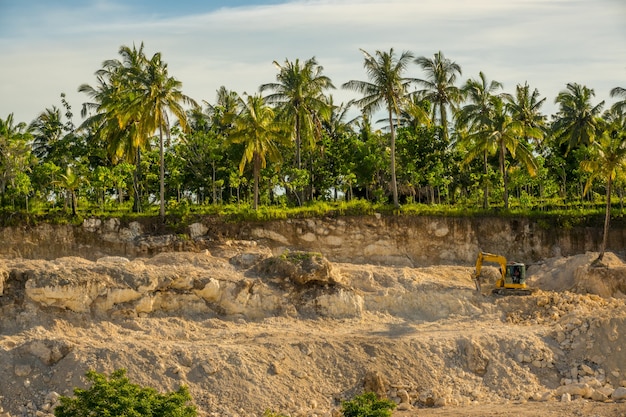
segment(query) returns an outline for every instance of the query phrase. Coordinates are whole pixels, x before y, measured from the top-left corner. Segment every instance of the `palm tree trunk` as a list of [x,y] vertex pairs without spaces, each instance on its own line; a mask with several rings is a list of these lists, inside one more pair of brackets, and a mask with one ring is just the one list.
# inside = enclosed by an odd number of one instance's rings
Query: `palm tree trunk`
[[216,172],[215,161],[212,161],[211,166],[212,164],[212,203],[215,205],[217,201],[216,184]]
[[508,209],[509,205],[508,202],[508,180],[505,163],[506,155],[506,149],[503,143],[500,146],[500,167],[501,173],[503,177],[504,189],[504,209]]
[[602,261],[606,248],[608,241],[608,237],[609,227],[611,212],[611,201],[612,181],[609,175],[607,183],[607,192],[606,201],[605,216],[603,232],[603,237],[600,249],[600,253],[598,257],[598,261]]
[[487,151],[485,150],[483,155],[485,172],[484,173],[485,175],[483,181],[484,181],[483,196],[483,209],[487,209],[489,204],[488,203],[489,188],[488,183],[488,164]]
[[160,176],[159,186],[160,208],[160,216],[162,220],[165,218],[165,206],[164,175],[164,144],[162,128],[162,119],[160,116],[159,139],[159,154]]
[[136,164],[135,171],[133,175],[134,202],[133,203],[133,212],[137,213],[141,213],[141,195],[140,191],[141,169],[140,149],[141,148],[137,147],[136,158]]
[[391,151],[391,160],[390,165],[391,179],[391,183],[393,199],[393,203],[395,208],[399,208],[399,204],[397,186],[395,160],[395,131],[393,123],[393,115],[391,107],[389,107],[389,118],[391,138],[391,145],[390,143]]
[[255,152],[253,157],[254,161],[253,163],[254,165],[254,189],[253,208],[255,211],[258,209],[259,193],[259,184],[260,170],[261,162],[260,155]]
[[[301,155],[301,140],[300,117],[296,108],[295,130],[296,138],[295,137],[296,147],[296,162],[298,170],[302,170]],[[304,201],[305,194],[304,187],[303,189],[294,191],[296,195],[297,193],[298,205],[301,206]]]
[[71,190],[70,195],[71,199],[71,203],[72,215],[73,216],[75,217],[77,214],[77,199],[76,194],[74,190]]

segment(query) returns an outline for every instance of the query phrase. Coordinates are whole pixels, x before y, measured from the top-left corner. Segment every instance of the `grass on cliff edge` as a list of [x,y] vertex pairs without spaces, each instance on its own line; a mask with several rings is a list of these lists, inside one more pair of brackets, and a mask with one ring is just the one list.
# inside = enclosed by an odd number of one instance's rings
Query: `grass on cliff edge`
[[[247,204],[209,205],[202,206],[172,202],[168,203],[164,226],[176,230],[182,230],[188,225],[208,216],[219,218],[226,222],[261,221],[283,220],[293,218],[313,218],[370,215],[379,214],[385,216],[418,216],[480,218],[494,217],[507,218],[527,218],[535,220],[542,228],[570,228],[580,226],[601,227],[604,220],[604,206],[600,204],[561,206],[538,209],[516,207],[506,210],[496,205],[487,210],[464,206],[416,204],[406,204],[397,209],[391,204],[373,203],[366,200],[355,199],[350,201],[327,202],[319,201],[300,207],[272,206],[260,206],[257,211]],[[33,207],[29,212],[4,209],[0,209],[0,226],[33,226],[41,223],[56,224],[72,224],[79,225],[87,218],[119,218],[125,223],[137,220],[151,220],[158,219],[159,214],[157,205],[150,206],[143,213],[132,213],[130,205],[117,205],[102,211],[99,207],[84,204],[80,206],[76,217],[62,208],[51,209],[42,207]],[[612,225],[617,226],[626,224],[622,207],[615,204],[612,213]]]

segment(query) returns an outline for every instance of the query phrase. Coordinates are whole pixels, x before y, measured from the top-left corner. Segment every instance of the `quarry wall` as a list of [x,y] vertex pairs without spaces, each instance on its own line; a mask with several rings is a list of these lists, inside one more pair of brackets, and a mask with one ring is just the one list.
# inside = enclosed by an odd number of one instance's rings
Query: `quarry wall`
[[[80,225],[60,225],[42,224],[34,226],[6,227],[0,229],[0,256],[49,259],[67,256],[78,256],[94,260],[103,256],[145,257],[161,252],[210,250],[215,243],[229,240],[258,242],[271,248],[276,254],[286,250],[301,250],[318,252],[335,262],[369,263],[382,265],[415,266],[473,263],[479,250],[505,255],[508,259],[529,263],[556,256],[567,256],[598,250],[602,239],[602,227],[576,227],[560,228],[544,222],[536,222],[525,218],[396,216],[371,215],[367,216],[297,219],[263,222],[228,222],[220,218],[208,217],[199,219],[182,230],[169,231],[155,219],[144,219],[126,222],[116,218],[106,219],[88,218]],[[607,250],[622,254],[626,245],[626,228],[614,227],[610,230]]]

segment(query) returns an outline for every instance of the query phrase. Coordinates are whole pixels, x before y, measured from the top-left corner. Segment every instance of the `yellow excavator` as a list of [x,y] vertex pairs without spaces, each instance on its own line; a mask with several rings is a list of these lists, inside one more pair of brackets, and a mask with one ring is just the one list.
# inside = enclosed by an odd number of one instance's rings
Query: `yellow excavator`
[[507,263],[507,259],[503,256],[480,251],[476,260],[475,270],[472,276],[475,281],[477,291],[481,293],[480,279],[481,271],[483,262],[491,262],[499,264],[500,268],[500,277],[496,282],[492,293],[498,295],[530,295],[535,291],[527,287],[526,282],[526,269],[524,263],[511,262]]

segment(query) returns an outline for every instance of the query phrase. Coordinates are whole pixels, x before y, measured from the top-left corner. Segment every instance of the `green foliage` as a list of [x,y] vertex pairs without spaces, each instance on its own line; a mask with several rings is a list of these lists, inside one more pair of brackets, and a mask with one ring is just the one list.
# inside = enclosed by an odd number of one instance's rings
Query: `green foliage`
[[86,417],[97,416],[120,417],[197,417],[197,411],[194,405],[188,405],[192,400],[187,388],[183,386],[174,392],[161,394],[152,388],[143,387],[131,383],[126,376],[126,371],[122,369],[112,373],[110,377],[90,370],[86,375],[92,386],[88,389],[74,388],[74,397],[60,397],[60,405],[54,409],[54,416],[59,417]]
[[373,393],[369,392],[356,396],[351,400],[343,402],[342,406],[342,410],[344,417],[390,417],[392,414],[392,410],[396,407],[395,403],[387,399],[380,399]]

